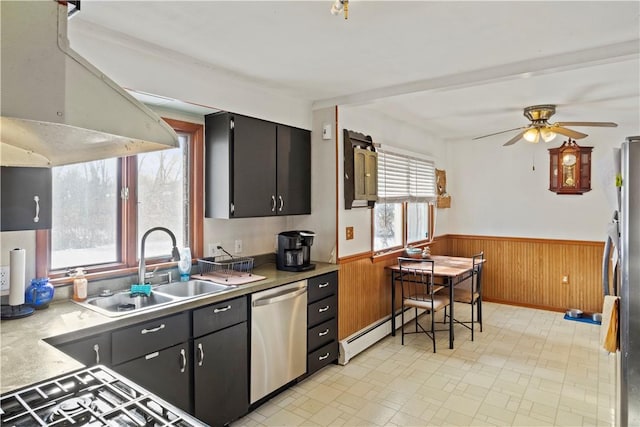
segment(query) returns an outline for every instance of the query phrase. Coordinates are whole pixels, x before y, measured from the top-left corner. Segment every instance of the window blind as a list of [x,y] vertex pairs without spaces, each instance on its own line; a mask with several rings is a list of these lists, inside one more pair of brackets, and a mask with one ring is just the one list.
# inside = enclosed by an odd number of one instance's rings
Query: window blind
[[423,203],[435,200],[435,166],[433,161],[391,150],[378,150],[378,202],[384,203],[410,202]]

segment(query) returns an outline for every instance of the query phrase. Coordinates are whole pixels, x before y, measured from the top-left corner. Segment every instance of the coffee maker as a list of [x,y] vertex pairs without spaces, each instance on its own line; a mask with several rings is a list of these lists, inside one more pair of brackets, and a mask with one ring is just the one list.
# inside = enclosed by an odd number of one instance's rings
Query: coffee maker
[[277,265],[277,269],[289,271],[303,271],[315,269],[315,264],[310,264],[310,248],[313,243],[315,233],[308,231],[287,231],[279,233],[277,239],[277,252],[276,257]]

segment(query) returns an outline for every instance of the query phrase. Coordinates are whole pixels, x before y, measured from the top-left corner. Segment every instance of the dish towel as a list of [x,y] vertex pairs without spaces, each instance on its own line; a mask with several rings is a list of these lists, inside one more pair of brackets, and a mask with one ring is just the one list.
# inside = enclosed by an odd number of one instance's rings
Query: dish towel
[[618,332],[619,320],[619,297],[607,295],[605,296],[602,313],[602,319],[600,335],[601,344],[606,351],[613,353],[619,349],[619,336]]

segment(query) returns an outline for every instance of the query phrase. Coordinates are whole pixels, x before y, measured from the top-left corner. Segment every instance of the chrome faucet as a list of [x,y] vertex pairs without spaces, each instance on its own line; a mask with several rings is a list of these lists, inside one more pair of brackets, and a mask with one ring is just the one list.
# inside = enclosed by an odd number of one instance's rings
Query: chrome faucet
[[180,256],[177,246],[176,238],[173,232],[168,229],[164,227],[154,227],[145,232],[141,240],[140,253],[140,257],[138,271],[138,284],[144,284],[146,281],[145,252],[145,242],[147,237],[151,232],[156,231],[164,231],[171,237],[173,246],[172,253],[172,260],[178,260]]

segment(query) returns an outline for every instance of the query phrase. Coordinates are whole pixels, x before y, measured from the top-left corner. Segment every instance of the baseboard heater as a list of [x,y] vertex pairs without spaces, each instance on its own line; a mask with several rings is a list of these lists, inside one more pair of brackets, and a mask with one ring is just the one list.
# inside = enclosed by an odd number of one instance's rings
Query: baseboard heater
[[[391,333],[391,317],[390,315],[368,326],[339,342],[340,345],[338,363],[345,366],[349,360],[369,347],[387,336]],[[405,312],[405,323],[415,318],[415,310],[407,309]],[[396,329],[400,328],[402,319],[401,312],[397,312],[395,321]],[[422,314],[425,310],[419,310],[418,315]]]

